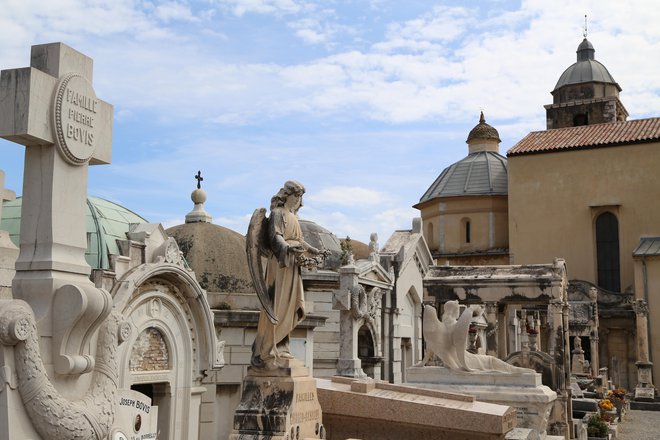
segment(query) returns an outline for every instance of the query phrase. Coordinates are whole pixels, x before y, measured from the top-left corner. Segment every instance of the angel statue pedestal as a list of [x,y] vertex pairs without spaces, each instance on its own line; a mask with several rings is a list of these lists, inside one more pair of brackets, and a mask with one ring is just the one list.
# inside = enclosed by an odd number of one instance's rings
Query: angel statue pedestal
[[261,305],[261,311],[252,350],[251,365],[243,381],[242,397],[234,416],[234,427],[229,440],[286,440],[325,439],[325,431],[321,422],[321,408],[317,400],[316,382],[302,362],[294,358],[289,345],[291,332],[305,317],[305,304],[301,268],[314,269],[323,262],[328,252],[314,247],[305,242],[297,215],[306,188],[297,181],[287,181],[271,199],[270,216],[266,217],[266,209],[260,208],[253,213],[246,237],[246,251],[251,277]]
[[269,372],[250,367],[243,381],[243,389],[241,401],[235,411],[233,425],[234,429],[228,440],[255,440],[270,439],[274,440],[319,439],[325,438],[325,430],[321,422],[321,409],[317,396],[316,381],[309,373],[309,371],[300,360],[290,359],[285,367]]

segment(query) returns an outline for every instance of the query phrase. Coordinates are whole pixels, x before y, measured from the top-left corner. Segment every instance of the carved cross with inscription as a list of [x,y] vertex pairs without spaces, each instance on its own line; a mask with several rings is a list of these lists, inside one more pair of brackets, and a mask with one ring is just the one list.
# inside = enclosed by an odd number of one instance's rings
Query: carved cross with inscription
[[86,224],[88,164],[110,163],[113,107],[97,98],[92,85],[92,59],[61,43],[32,46],[30,67],[2,71],[0,75],[0,137],[26,146],[20,236],[20,250],[13,286],[13,296],[28,302],[34,310],[42,337],[52,335],[56,347],[52,349],[58,373],[76,373],[90,370],[93,365],[91,357],[82,355],[83,346],[109,309],[109,294],[95,287],[88,277],[91,270],[85,259],[87,245]]

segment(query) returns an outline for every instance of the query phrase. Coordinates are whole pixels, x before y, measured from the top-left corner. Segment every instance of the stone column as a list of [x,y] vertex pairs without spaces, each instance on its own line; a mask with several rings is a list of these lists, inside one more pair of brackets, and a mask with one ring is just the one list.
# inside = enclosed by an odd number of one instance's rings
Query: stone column
[[555,357],[558,349],[561,350],[561,345],[558,345],[563,342],[562,338],[563,330],[563,320],[562,316],[563,304],[561,300],[554,299],[549,302],[547,311],[548,315],[548,322],[549,328],[547,346],[547,351],[551,356]]
[[340,268],[340,286],[339,290],[334,292],[333,297],[333,310],[340,310],[340,342],[339,357],[337,365],[337,374],[341,376],[353,377],[357,378],[366,377],[361,365],[361,361],[358,356],[358,327],[351,310],[351,300],[353,290],[359,288],[358,277],[359,272],[357,267],[353,263]]
[[636,315],[636,324],[637,342],[636,346],[637,350],[637,384],[635,390],[635,400],[654,400],[654,388],[652,378],[652,364],[649,360],[648,327],[648,305],[644,299],[637,299],[632,305]]
[[505,305],[502,313],[498,314],[498,323],[500,323],[498,330],[498,357],[501,359],[505,359],[509,353],[507,349],[509,344],[508,339],[508,325],[509,309],[509,305]]
[[486,318],[488,322],[488,325],[486,329],[486,338],[487,354],[498,357],[498,341],[499,337],[498,332],[499,328],[498,321],[498,304],[494,301],[485,302]]
[[567,374],[570,376],[568,357],[568,343],[565,332],[568,327],[568,305],[561,299],[551,299],[548,305],[548,322],[549,326],[548,339],[548,352],[555,361],[556,367],[557,398],[549,424],[553,428],[548,431],[554,435],[564,435],[567,439],[570,432],[569,427],[570,413],[570,399],[567,387],[570,382],[567,379]]
[[597,299],[597,288],[591,288],[589,293],[592,309],[592,323],[590,335],[591,368],[591,374],[594,378],[598,376],[599,372],[599,362],[600,354],[598,330],[599,328],[599,321]]

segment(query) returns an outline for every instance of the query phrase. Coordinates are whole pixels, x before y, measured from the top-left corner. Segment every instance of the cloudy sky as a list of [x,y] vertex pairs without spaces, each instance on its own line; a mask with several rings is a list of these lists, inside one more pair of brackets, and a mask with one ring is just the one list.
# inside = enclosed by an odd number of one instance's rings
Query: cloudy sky
[[[467,155],[465,140],[482,110],[503,139],[500,150],[503,154],[529,131],[545,129],[544,104],[551,103],[551,91],[563,70],[575,62],[575,51],[582,38],[584,15],[588,13],[588,37],[596,49],[596,55],[624,90],[620,96],[632,119],[660,115],[660,11],[655,0],[426,1],[418,0],[208,0],[186,1],[94,0],[0,0],[0,69],[29,66],[30,45],[62,41],[94,59],[94,87],[98,97],[114,105],[113,164],[91,167],[89,193],[122,204],[151,221],[169,226],[180,223],[193,206],[189,197],[195,185],[194,174],[201,169],[208,198],[206,208],[216,223],[243,233],[253,209],[267,205],[284,180],[295,179],[307,185],[307,196],[300,217],[313,220],[337,234],[368,242],[369,232],[378,232],[382,245],[394,229],[409,228],[418,211],[412,208],[443,168]],[[24,147],[0,139],[0,168],[6,172],[6,186],[21,194]]]

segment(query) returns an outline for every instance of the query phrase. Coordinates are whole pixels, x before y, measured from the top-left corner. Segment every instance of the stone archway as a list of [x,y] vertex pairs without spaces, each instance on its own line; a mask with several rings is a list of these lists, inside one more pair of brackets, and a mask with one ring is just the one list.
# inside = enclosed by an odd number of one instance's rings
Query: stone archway
[[136,293],[124,310],[124,315],[135,331],[127,341],[119,357],[120,379],[120,389],[132,389],[142,392],[150,387],[154,398],[153,405],[159,405],[158,418],[158,428],[163,439],[184,439],[191,430],[197,430],[196,426],[191,426],[190,415],[198,413],[199,409],[189,391],[193,386],[193,364],[197,361],[194,333],[190,321],[190,313],[174,292],[171,285],[154,280],[143,285]]
[[376,346],[372,331],[367,324],[363,324],[358,331],[358,357],[361,361],[362,369],[366,375],[374,379],[375,371],[375,366],[383,359],[375,356],[376,350]]
[[200,386],[204,371],[213,368],[216,352],[216,341],[212,318],[204,293],[187,270],[171,265],[155,265],[150,268],[139,268],[125,278],[114,293],[115,306],[121,310],[132,331],[119,350],[119,389],[137,391],[150,397],[153,405],[158,406],[158,421],[159,439],[178,440],[198,438],[201,395],[206,389]]

